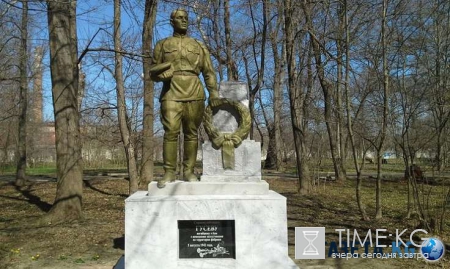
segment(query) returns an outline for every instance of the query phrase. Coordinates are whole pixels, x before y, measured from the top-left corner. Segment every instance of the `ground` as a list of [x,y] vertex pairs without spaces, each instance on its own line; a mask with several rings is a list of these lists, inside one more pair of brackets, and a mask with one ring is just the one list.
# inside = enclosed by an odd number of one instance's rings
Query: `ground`
[[[54,225],[50,223],[39,225],[38,221],[50,208],[55,195],[56,183],[51,172],[40,176],[31,176],[28,185],[20,188],[13,185],[13,176],[7,173],[0,174],[0,206],[2,210],[0,214],[0,268],[91,268],[112,268],[124,253],[124,200],[128,195],[128,181],[123,178],[123,171],[96,172],[87,171],[84,179],[83,206],[83,219],[72,223]],[[326,242],[337,241],[338,235],[335,229],[343,228],[364,231],[385,228],[390,232],[396,229],[414,229],[421,226],[415,219],[405,219],[406,207],[406,184],[398,179],[391,178],[383,181],[383,219],[374,221],[374,181],[369,177],[364,178],[363,199],[368,213],[371,217],[370,221],[362,221],[354,197],[355,181],[350,178],[343,184],[326,181],[321,181],[310,195],[300,195],[296,192],[297,184],[294,173],[278,173],[266,170],[263,176],[272,189],[287,197],[289,248],[289,256],[294,259],[294,227],[326,227],[327,235]],[[450,255],[448,254],[439,263],[428,264],[421,260],[413,259],[356,259],[294,260],[302,268],[450,268]],[[439,199],[448,186],[433,186],[427,197],[429,208],[437,207]],[[445,231],[437,235],[445,242],[450,242],[450,218],[445,217]],[[421,187],[425,190],[432,187],[425,185]]]

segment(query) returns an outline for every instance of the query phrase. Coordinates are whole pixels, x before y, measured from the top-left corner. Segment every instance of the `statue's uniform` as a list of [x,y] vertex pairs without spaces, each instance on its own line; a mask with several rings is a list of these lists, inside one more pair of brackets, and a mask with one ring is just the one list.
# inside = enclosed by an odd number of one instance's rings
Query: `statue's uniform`
[[154,66],[166,63],[171,63],[170,70],[165,72],[170,72],[169,77],[164,77],[164,74],[151,74],[154,81],[163,81],[163,89],[160,97],[161,107],[161,119],[164,129],[164,148],[163,153],[165,170],[175,170],[176,165],[176,154],[177,138],[180,132],[181,125],[183,127],[184,139],[184,170],[193,171],[197,152],[198,140],[198,129],[201,123],[204,112],[204,106],[205,94],[203,85],[199,78],[199,74],[202,73],[210,98],[218,98],[216,75],[212,65],[209,53],[204,44],[192,38],[174,32],[174,35],[158,42],[155,47],[152,62]]

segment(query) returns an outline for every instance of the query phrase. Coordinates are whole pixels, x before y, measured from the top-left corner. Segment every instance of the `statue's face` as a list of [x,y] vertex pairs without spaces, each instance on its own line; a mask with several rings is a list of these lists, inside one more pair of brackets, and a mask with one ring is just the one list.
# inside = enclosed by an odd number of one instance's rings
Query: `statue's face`
[[171,24],[176,32],[185,32],[187,31],[188,23],[188,14],[184,11],[177,11],[173,19],[171,19]]

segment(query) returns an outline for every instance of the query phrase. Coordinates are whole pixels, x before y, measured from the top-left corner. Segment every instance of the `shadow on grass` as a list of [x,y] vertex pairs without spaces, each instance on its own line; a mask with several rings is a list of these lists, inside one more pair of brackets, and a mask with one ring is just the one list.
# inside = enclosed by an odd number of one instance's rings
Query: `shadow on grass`
[[83,180],[84,185],[94,191],[98,192],[98,193],[110,196],[118,196],[126,198],[129,196],[125,194],[117,194],[109,193],[97,188],[88,180]]
[[42,201],[40,197],[33,194],[33,189],[31,188],[35,185],[33,184],[21,187],[20,186],[16,186],[12,181],[9,185],[14,186],[15,190],[21,193],[21,195],[25,197],[25,198],[7,196],[5,195],[0,195],[0,197],[8,199],[20,201],[24,201],[30,204],[35,205],[43,212],[47,212],[51,209],[52,205],[52,204]]
[[122,237],[114,238],[113,241],[113,248],[115,249],[119,249],[124,250],[125,245],[124,236],[123,234]]

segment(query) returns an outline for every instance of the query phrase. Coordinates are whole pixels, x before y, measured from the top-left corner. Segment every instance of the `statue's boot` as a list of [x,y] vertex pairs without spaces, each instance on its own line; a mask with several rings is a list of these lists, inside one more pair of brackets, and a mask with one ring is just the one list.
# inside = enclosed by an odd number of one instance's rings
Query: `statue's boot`
[[163,165],[165,173],[163,177],[163,178],[158,181],[157,186],[159,188],[164,188],[166,184],[166,183],[175,181],[176,177],[175,171],[176,169],[177,155],[177,141],[173,142],[168,142],[164,141],[163,146],[163,157],[164,165]]
[[197,177],[194,173],[194,168],[196,161],[198,145],[198,141],[196,140],[194,141],[184,141],[184,145],[183,164],[183,168],[184,180],[189,182],[193,182],[198,181]]

